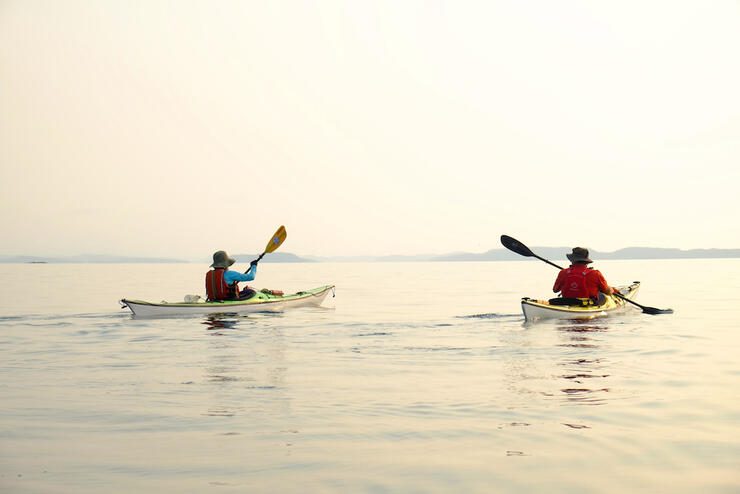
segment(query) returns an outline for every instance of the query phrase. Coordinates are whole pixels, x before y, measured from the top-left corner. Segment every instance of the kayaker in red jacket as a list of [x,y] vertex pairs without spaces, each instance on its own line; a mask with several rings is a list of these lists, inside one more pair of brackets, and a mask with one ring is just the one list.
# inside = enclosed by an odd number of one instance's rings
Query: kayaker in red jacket
[[615,292],[620,292],[616,288],[609,286],[601,272],[592,268],[587,267],[587,264],[594,262],[589,258],[589,253],[587,249],[580,247],[575,247],[570,254],[565,255],[572,262],[571,266],[560,271],[555,281],[553,288],[554,293],[560,292],[563,299],[570,298],[577,298],[584,299],[589,298],[594,302],[600,304],[604,302],[602,294],[612,295]]
[[231,300],[243,300],[248,299],[255,295],[255,291],[249,287],[247,287],[240,291],[238,286],[238,282],[243,281],[250,281],[254,280],[257,272],[257,261],[251,261],[249,270],[243,274],[233,271],[229,271],[228,267],[235,263],[235,259],[229,257],[225,251],[218,251],[213,254],[213,264],[210,266],[215,269],[207,271],[205,281],[207,297],[208,301]]

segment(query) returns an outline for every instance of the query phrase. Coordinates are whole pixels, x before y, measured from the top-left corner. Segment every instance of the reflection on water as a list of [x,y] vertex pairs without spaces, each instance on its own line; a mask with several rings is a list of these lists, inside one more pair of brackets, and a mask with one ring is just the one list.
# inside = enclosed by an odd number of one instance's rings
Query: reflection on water
[[[501,352],[494,350],[496,357],[504,364],[501,371],[507,391],[508,408],[513,409],[525,409],[533,407],[540,400],[553,401],[563,405],[607,405],[611,391],[610,379],[615,371],[612,360],[608,357],[610,349],[603,346],[611,329],[608,324],[595,324],[591,321],[562,321],[539,325],[523,324],[523,330],[509,332],[499,336],[502,348],[508,350]],[[588,427],[582,424],[564,423],[568,428],[579,429]]]
[[207,315],[202,323],[207,326],[208,331],[215,331],[214,335],[221,335],[217,330],[226,329],[234,329],[238,322],[236,314],[231,315],[223,314]]
[[212,384],[208,409],[203,415],[215,417],[231,417],[248,413],[254,413],[255,403],[259,403],[272,413],[278,412],[285,413],[288,407],[284,392],[287,369],[285,362],[285,343],[282,331],[253,325],[256,316],[232,314],[217,314],[204,317],[201,324],[206,325],[207,335],[219,337],[211,341],[210,351],[204,370],[205,382]]
[[[559,344],[560,347],[582,350],[582,355],[570,355],[562,361],[557,364],[564,368],[564,373],[557,377],[566,381],[560,391],[566,402],[570,404],[587,405],[603,405],[607,403],[607,395],[610,391],[604,380],[611,375],[606,369],[609,364],[608,359],[598,354],[602,344],[596,336],[609,330],[608,325],[596,325],[591,322],[584,322],[572,321],[567,324],[557,326],[558,335],[566,341]],[[582,425],[564,424],[572,428],[587,428]]]

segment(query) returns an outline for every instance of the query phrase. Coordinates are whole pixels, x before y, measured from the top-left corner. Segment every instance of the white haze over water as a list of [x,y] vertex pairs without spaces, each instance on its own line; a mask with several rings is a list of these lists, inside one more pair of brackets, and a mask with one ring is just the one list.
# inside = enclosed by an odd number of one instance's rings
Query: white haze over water
[[213,251],[258,252],[279,224],[288,227],[287,253],[321,256],[481,252],[497,247],[500,233],[513,235],[530,245],[585,245],[604,252],[631,246],[691,248],[740,248],[740,230],[726,225],[739,211],[740,64],[734,63],[740,41],[738,2],[421,2],[297,2],[31,1],[7,0],[0,3],[0,229],[0,255],[69,255],[90,253],[191,259],[210,256]]

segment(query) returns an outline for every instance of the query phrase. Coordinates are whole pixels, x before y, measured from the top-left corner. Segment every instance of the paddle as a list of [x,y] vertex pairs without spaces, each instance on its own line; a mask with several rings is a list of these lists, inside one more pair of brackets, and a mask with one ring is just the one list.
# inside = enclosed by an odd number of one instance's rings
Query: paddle
[[[508,249],[516,253],[526,257],[534,257],[543,261],[559,269],[563,269],[563,268],[552,262],[533,253],[528,247],[517,240],[506,235],[501,235],[501,243]],[[614,295],[629,303],[630,303],[642,309],[644,313],[653,315],[660,314],[669,314],[673,313],[673,309],[659,309],[652,307],[644,306],[627,298],[614,291]]]
[[526,246],[515,239],[506,235],[501,235],[501,243],[508,249],[523,256],[528,257],[534,257],[543,261],[559,269],[563,269],[563,268],[552,262],[535,254]]
[[287,236],[287,233],[284,226],[280,226],[267,244],[264,251],[254,262],[259,262],[263,257],[266,253],[270,253],[276,250],[285,240]]

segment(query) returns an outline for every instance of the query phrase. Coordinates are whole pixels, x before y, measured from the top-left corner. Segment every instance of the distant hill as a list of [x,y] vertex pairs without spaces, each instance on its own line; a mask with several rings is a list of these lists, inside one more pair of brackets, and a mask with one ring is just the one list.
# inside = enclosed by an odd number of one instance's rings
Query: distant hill
[[[507,261],[533,259],[520,256],[506,249],[502,248],[479,253],[458,252],[440,255],[392,256],[374,256],[312,257],[310,259],[321,262],[471,262],[494,261]],[[686,250],[666,248],[630,247],[611,252],[604,252],[592,250],[590,255],[593,260],[620,259],[674,259],[705,258],[740,258],[740,249],[698,249]],[[560,260],[567,262],[566,254],[571,252],[572,247],[532,247],[531,250],[542,257],[555,261]]]
[[[620,259],[674,259],[707,258],[740,258],[740,249],[697,249],[685,250],[670,248],[629,247],[612,252],[590,251],[590,257],[595,260]],[[432,261],[503,261],[528,259],[505,249],[494,249],[479,254],[465,253],[451,254],[436,256]],[[567,260],[566,254],[571,252],[573,248],[563,247],[531,247],[532,251],[542,257],[553,260]]]
[[[259,263],[296,263],[317,262],[316,260],[300,257],[292,253],[274,252],[265,255]],[[248,263],[253,260],[258,258],[260,254],[237,254],[230,257],[237,259],[239,263]]]
[[113,263],[185,263],[190,261],[177,259],[165,258],[155,258],[133,257],[102,255],[91,254],[89,255],[80,255],[61,257],[27,256],[0,256],[0,263],[104,263],[108,264]]
[[331,257],[311,256],[306,256],[306,258],[314,262],[345,262],[349,263],[354,262],[422,262],[435,260],[436,255],[389,255],[387,256],[335,256]]
[[[145,257],[136,257],[116,256],[92,254],[58,257],[30,256],[0,256],[0,263],[185,263],[196,262],[208,265],[212,261],[209,257],[201,261],[195,261],[171,258]],[[274,262],[278,263],[283,262],[287,263],[300,262],[316,262],[313,260],[305,259],[290,253],[285,253],[276,252],[265,255],[260,262]],[[252,260],[257,258],[259,254],[240,254],[233,257],[241,263],[248,263]]]
[[[343,256],[329,257],[307,256],[302,257],[291,253],[275,252],[265,255],[260,263],[302,263],[325,262],[468,262],[524,260],[529,259],[502,248],[479,253],[458,252],[440,255],[423,254],[419,255],[357,256]],[[668,248],[630,247],[611,252],[591,251],[591,258],[595,260],[624,259],[690,259],[713,258],[740,258],[740,249],[695,249],[687,250]],[[61,257],[25,256],[0,256],[0,263],[188,263],[192,262],[210,264],[211,260],[207,259],[194,261],[169,258],[128,257],[91,254]],[[566,254],[572,251],[570,247],[531,247],[532,251],[545,258],[555,261],[567,262]],[[239,254],[231,256],[243,265],[257,258],[260,254]]]
[[687,250],[664,248],[629,247],[610,253],[599,253],[600,258],[607,259],[675,259],[698,258],[735,258],[740,257],[740,249],[695,249]]

